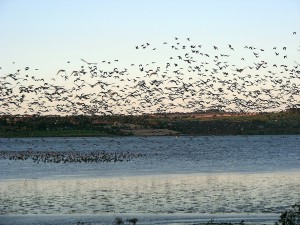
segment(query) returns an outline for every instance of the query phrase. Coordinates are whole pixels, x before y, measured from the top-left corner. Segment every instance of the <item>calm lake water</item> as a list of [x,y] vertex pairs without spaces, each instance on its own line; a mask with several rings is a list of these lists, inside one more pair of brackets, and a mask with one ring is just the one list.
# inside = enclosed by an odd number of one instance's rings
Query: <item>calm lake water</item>
[[249,221],[258,221],[262,218],[273,219],[278,217],[282,210],[300,201],[300,136],[210,136],[206,137],[108,137],[82,138],[22,138],[0,139],[0,152],[17,151],[24,151],[93,152],[103,151],[113,153],[129,153],[143,155],[128,161],[119,162],[77,163],[36,163],[31,160],[17,161],[0,158],[0,225],[2,219],[7,224],[12,224],[29,220],[28,224],[38,224],[43,216],[47,215],[47,220],[54,225],[58,215],[65,223],[74,224],[83,218],[91,224],[106,224],[119,214],[125,218],[132,215],[140,218],[139,224],[191,224],[207,218],[237,218],[246,218],[250,215]]

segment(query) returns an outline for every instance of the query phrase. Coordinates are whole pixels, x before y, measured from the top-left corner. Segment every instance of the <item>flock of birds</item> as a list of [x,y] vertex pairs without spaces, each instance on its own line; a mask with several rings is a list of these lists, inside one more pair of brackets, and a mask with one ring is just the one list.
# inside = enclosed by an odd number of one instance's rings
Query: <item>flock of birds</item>
[[70,151],[62,151],[64,152],[56,151],[36,151],[28,150],[26,151],[0,151],[0,159],[6,159],[10,160],[19,161],[31,160],[36,163],[85,163],[116,162],[130,161],[133,159],[143,156],[143,154],[139,153],[131,153],[127,151],[125,152],[115,152],[115,153],[103,151],[88,152]]
[[[146,63],[132,63],[125,67],[121,67],[118,59],[96,63],[81,59],[83,64],[76,70],[59,69],[52,77],[40,77],[39,70],[31,67],[19,68],[14,73],[0,74],[0,115],[13,115],[28,114],[47,115],[51,114],[68,115],[133,115],[149,113],[184,112],[197,112],[211,109],[224,110],[234,112],[254,112],[282,110],[288,107],[300,107],[300,64],[293,58],[300,50],[296,48],[292,49],[286,46],[275,46],[271,48],[263,48],[251,45],[247,45],[240,49],[232,44],[224,46],[207,46],[195,43],[189,38],[182,39],[175,37],[174,39],[156,46],[147,42],[133,47],[138,55],[158,53],[163,59]],[[170,52],[169,57],[159,53],[159,47],[164,51]],[[296,31],[292,33],[292,38],[297,37]],[[4,73],[4,68],[0,67],[0,72]],[[68,61],[68,65],[72,64]]]
[[[40,138],[28,139],[12,139],[0,140],[0,160],[27,161],[37,163],[56,163],[60,164],[79,163],[113,163],[128,162],[143,157],[148,156],[144,153],[132,149],[137,149],[136,143],[131,140],[128,143],[131,147],[124,148],[123,144],[120,140],[112,138],[103,143],[100,139],[91,139],[83,137],[74,142],[74,139],[66,137],[54,140],[41,137]],[[11,150],[11,141],[16,146],[20,146],[18,148]],[[147,139],[139,138],[140,141],[150,141]],[[100,143],[104,144],[102,146],[98,144]]]

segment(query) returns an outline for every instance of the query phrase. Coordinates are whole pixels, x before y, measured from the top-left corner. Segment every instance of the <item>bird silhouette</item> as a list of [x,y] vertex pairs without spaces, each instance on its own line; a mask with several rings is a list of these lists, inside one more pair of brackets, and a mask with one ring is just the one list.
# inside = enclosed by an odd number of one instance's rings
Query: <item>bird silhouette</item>
[[[1,66],[0,85],[0,108],[4,113],[13,114],[21,110],[31,114],[37,113],[37,115],[55,113],[70,115],[114,115],[119,113],[128,115],[150,113],[160,113],[176,111],[190,112],[215,108],[240,112],[273,110],[290,105],[297,105],[300,101],[296,94],[300,91],[298,78],[300,74],[298,63],[292,64],[294,55],[290,55],[291,47],[283,43],[284,47],[275,46],[270,49],[264,46],[244,45],[240,48],[233,49],[234,43],[226,45],[223,49],[220,43],[209,45],[190,42],[190,37],[182,41],[175,36],[175,40],[162,41],[163,45],[154,46],[150,41],[133,46],[141,54],[150,54],[147,49],[156,51],[160,55],[160,46],[168,49],[168,55],[162,60],[151,59],[144,63],[139,58],[135,61],[129,62],[128,66],[122,66],[118,59],[109,60],[104,58],[99,64],[80,59],[83,63],[77,68],[66,69],[62,68],[57,71],[56,76],[40,77],[39,72],[28,68],[22,69],[18,68],[10,73],[2,72],[5,66]],[[284,60],[281,65],[277,61],[282,57],[266,58],[269,54],[273,55],[277,56],[282,55]],[[68,67],[77,66],[72,63]]]

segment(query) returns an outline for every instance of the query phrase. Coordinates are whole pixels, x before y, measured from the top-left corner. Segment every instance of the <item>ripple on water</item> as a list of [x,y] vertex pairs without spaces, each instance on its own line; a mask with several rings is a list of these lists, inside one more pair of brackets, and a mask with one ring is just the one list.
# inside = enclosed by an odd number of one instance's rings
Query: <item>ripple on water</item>
[[71,179],[61,180],[57,179],[15,180],[0,181],[0,215],[19,214],[81,214],[118,213],[279,213],[287,206],[294,204],[300,198],[300,172],[284,173],[240,174],[206,174],[139,176],[134,177],[87,179]]

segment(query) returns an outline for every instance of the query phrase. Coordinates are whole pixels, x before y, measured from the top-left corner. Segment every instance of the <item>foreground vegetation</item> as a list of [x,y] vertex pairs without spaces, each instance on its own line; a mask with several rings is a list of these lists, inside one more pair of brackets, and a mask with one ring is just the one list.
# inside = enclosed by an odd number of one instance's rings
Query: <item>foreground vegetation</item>
[[126,135],[239,135],[294,134],[300,134],[300,109],[280,112],[249,114],[237,114],[221,112],[189,113],[154,114],[140,115],[134,116],[130,115],[126,116],[122,115],[102,116],[85,116],[81,115],[75,116],[35,116],[0,116],[0,137],[9,137],[60,136],[89,136]]
[[[279,220],[274,223],[274,225],[299,225],[300,223],[300,204],[296,204],[292,206],[291,207],[291,208],[284,211],[280,216]],[[135,225],[139,222],[138,218],[132,218],[124,220],[120,217],[116,217],[113,223],[115,225],[124,225],[126,224],[131,225]],[[237,223],[225,222],[221,223],[215,222],[212,218],[211,220],[205,223],[197,223],[197,225],[244,225],[247,223],[243,220]],[[76,225],[90,225],[90,223],[87,223],[78,221]]]
[[[292,206],[291,209],[286,210],[281,214],[279,220],[273,224],[276,225],[299,225],[300,223],[300,204],[296,204]],[[133,218],[125,220],[124,220],[120,217],[116,217],[114,223],[112,224],[117,225],[129,224],[136,225],[139,220],[137,218]],[[241,221],[237,223],[230,223],[232,222],[226,223],[219,223],[215,222],[212,220],[202,224],[196,224],[199,225],[244,225],[246,224],[244,220]],[[78,222],[77,225],[88,225],[83,222]]]

